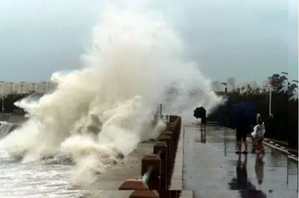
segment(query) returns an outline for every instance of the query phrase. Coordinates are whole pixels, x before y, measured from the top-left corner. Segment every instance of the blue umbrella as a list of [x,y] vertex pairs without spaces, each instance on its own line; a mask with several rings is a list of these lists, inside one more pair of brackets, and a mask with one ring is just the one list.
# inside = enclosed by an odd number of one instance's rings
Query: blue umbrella
[[234,127],[241,127],[247,125],[254,125],[256,121],[256,116],[257,114],[256,107],[253,103],[245,102],[240,102],[232,106],[231,111],[232,122]]

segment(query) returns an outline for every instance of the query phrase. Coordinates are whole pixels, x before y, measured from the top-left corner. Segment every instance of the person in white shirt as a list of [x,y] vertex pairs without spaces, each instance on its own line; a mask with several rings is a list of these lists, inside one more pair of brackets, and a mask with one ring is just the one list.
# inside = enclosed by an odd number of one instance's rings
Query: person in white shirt
[[256,144],[257,144],[256,147],[257,145],[256,153],[264,153],[265,150],[263,145],[263,141],[265,132],[265,128],[264,123],[261,117],[258,118],[258,123],[254,128],[254,132],[251,133],[251,134],[255,140]]

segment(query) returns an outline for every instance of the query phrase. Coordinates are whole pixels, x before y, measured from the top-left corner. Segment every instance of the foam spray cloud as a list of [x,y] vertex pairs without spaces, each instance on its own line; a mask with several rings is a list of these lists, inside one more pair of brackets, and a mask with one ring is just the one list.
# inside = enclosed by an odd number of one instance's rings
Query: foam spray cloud
[[[2,143],[10,154],[20,158],[24,161],[38,160],[64,153],[70,156],[72,160],[78,164],[75,179],[77,181],[83,178],[87,178],[88,173],[93,180],[94,172],[102,172],[108,167],[114,164],[124,155],[128,155],[133,150],[144,135],[143,126],[150,121],[158,103],[165,103],[166,110],[175,114],[188,114],[192,115],[192,111],[196,106],[203,105],[207,107],[208,112],[219,103],[220,99],[210,90],[210,82],[201,73],[195,64],[186,62],[182,57],[184,48],[182,42],[171,27],[165,22],[161,13],[145,9],[144,7],[120,9],[116,7],[107,6],[102,12],[99,24],[93,30],[93,37],[94,45],[83,57],[85,67],[81,70],[68,73],[54,73],[51,80],[57,83],[58,87],[53,93],[45,95],[37,101],[27,100],[20,101],[16,104],[28,112],[29,120],[20,128],[11,133]],[[79,176],[84,173],[84,177]]]

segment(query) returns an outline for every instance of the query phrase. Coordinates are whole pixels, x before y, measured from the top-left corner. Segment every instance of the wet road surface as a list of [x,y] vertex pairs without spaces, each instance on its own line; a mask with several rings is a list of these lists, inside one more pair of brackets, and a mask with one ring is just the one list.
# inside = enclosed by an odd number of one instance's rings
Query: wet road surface
[[[298,198],[298,163],[288,158],[279,151],[266,147],[266,154],[262,159],[257,158],[256,154],[240,155],[235,154],[236,149],[235,134],[233,130],[215,126],[208,126],[206,135],[199,131],[199,126],[194,124],[186,124],[184,127],[184,151],[183,184],[185,190],[194,190],[195,198],[270,198]],[[247,138],[249,143],[249,152],[251,149],[250,138]]]

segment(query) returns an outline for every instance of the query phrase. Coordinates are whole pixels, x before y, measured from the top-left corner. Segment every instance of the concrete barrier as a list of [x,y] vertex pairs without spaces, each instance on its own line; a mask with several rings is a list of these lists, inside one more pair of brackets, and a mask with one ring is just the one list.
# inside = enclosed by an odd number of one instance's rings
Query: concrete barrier
[[156,143],[153,148],[153,154],[146,155],[142,158],[141,169],[141,175],[140,179],[129,179],[124,182],[119,188],[119,190],[135,190],[130,196],[130,198],[156,197],[171,198],[179,198],[181,191],[169,191],[176,155],[177,148],[180,135],[181,131],[181,117],[170,115],[169,118],[169,122],[166,129],[158,139]]

